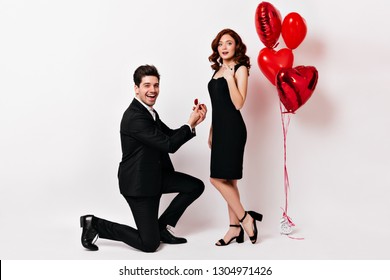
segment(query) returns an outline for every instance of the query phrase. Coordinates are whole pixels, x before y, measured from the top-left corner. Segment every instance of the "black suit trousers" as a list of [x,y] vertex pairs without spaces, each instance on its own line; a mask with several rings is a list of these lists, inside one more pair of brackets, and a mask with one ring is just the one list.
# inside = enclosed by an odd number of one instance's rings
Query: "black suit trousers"
[[112,222],[101,218],[97,218],[95,224],[97,230],[100,238],[121,241],[132,247],[145,252],[152,252],[156,251],[160,243],[160,231],[169,225],[174,227],[188,206],[200,196],[204,190],[204,183],[200,180],[192,176],[183,173],[175,172],[163,173],[163,182],[162,193],[178,193],[171,202],[159,218],[158,216],[160,200],[161,196],[140,197],[128,196],[124,196],[131,209],[137,229],[129,226]]

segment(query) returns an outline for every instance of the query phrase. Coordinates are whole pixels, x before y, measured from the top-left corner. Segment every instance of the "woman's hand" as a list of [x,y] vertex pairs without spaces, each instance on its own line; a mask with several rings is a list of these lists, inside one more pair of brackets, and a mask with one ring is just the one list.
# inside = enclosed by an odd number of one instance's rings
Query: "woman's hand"
[[222,75],[227,81],[231,79],[234,79],[234,67],[230,68],[226,65],[223,64],[221,68],[222,70]]

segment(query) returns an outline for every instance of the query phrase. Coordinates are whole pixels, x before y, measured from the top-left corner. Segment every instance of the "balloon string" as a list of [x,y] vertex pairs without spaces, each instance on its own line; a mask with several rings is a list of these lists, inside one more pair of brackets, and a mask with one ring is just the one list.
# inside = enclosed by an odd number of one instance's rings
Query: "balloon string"
[[304,240],[304,238],[300,237],[295,237],[288,235],[288,238],[296,240]]
[[[283,212],[283,216],[287,221],[290,227],[295,226],[294,222],[292,220],[288,215],[287,213],[288,209],[288,193],[290,188],[289,181],[287,166],[287,135],[291,117],[291,113],[287,111],[283,111],[281,101],[280,103],[280,108],[282,124],[283,131],[284,145],[284,181],[285,201],[285,205],[284,209],[282,208]],[[304,240],[304,238],[287,235],[290,239],[300,240]]]
[[[287,166],[287,137],[288,129],[290,122],[290,118],[291,118],[290,114],[282,109],[282,105],[280,102],[280,108],[282,124],[283,131],[284,147],[284,183],[285,199],[284,216],[289,217],[287,216],[288,206],[288,200],[289,184],[289,180]],[[288,219],[290,224],[290,219]]]
[[295,226],[295,225],[291,218],[287,215],[286,211],[282,208],[283,212],[283,216],[287,221],[290,227],[291,226]]

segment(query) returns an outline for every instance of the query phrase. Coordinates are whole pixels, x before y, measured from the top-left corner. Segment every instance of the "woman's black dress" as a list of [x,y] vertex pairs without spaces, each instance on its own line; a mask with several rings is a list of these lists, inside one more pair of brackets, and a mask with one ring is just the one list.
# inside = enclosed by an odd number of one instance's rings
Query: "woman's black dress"
[[[244,149],[247,137],[246,127],[240,111],[236,109],[231,99],[226,79],[223,77],[216,79],[214,78],[215,72],[213,77],[208,84],[208,88],[210,96],[212,108],[212,136],[210,178],[229,179],[242,179]],[[243,65],[235,65],[235,72],[236,70]]]

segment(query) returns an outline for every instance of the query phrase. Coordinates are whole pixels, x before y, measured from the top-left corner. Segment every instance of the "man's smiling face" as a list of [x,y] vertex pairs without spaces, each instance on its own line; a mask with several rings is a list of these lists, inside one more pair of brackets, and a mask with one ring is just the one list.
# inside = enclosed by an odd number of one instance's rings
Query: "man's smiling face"
[[155,103],[159,94],[159,81],[158,77],[152,76],[144,76],[141,81],[140,86],[134,85],[135,92],[137,96],[141,101],[147,105],[152,107]]

